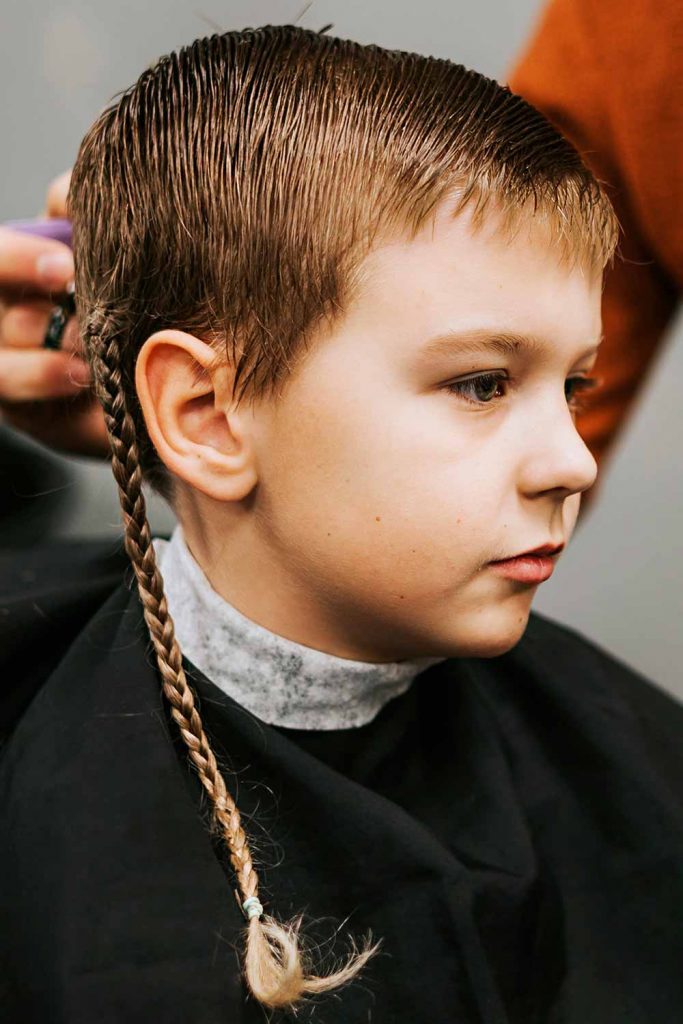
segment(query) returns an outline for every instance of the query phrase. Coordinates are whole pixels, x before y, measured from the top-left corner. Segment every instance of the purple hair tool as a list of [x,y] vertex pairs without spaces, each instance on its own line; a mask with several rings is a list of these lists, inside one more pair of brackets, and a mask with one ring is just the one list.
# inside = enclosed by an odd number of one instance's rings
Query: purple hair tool
[[41,237],[51,238],[72,247],[72,224],[68,219],[60,218],[35,218],[3,221],[0,225],[9,229]]

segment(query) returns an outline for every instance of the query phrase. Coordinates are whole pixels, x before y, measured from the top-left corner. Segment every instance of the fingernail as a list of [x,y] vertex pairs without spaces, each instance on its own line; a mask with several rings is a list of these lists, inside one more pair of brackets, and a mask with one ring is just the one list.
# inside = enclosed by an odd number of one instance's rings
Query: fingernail
[[63,285],[68,279],[73,277],[74,268],[72,255],[67,252],[41,254],[37,261],[36,268],[38,277],[47,285]]

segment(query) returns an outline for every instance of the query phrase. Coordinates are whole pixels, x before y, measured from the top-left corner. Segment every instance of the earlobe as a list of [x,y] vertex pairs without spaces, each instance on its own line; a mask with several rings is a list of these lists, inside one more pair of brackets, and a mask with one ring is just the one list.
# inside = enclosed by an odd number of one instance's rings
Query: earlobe
[[232,394],[229,367],[224,362],[217,366],[215,352],[207,342],[179,330],[164,330],[151,335],[141,348],[136,364],[136,387],[150,439],[163,462],[171,472],[194,488],[217,500],[232,501],[245,497],[256,484],[255,452],[251,433],[246,428],[247,416],[225,397]]

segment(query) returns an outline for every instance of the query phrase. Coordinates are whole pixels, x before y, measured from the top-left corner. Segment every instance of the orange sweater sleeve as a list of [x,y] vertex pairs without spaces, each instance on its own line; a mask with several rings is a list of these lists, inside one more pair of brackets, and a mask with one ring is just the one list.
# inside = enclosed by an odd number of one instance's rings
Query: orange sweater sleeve
[[[508,78],[508,85],[544,113],[574,144],[592,170],[606,186],[622,228],[620,251],[606,274],[603,302],[604,338],[594,371],[604,382],[588,408],[577,417],[577,428],[600,466],[612,446],[643,383],[680,297],[683,275],[683,89],[683,4],[668,0],[551,0]],[[584,495],[584,507],[596,486]]]

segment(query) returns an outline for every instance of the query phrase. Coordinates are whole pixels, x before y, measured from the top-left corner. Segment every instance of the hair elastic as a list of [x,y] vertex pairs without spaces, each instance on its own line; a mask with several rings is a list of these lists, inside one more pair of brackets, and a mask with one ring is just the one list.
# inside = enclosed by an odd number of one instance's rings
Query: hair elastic
[[250,896],[243,902],[242,907],[247,915],[249,920],[253,917],[261,917],[264,911],[263,907],[257,896]]

